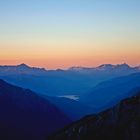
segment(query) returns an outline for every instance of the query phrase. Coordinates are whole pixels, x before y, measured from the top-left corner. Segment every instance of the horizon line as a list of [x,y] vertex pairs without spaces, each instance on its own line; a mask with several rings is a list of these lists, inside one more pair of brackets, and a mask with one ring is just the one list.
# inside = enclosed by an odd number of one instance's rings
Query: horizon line
[[48,70],[60,70],[58,69],[63,70],[67,70],[71,68],[97,68],[103,65],[111,65],[115,66],[120,65],[124,65],[125,64],[132,68],[139,67],[140,65],[132,65],[128,63],[124,62],[122,63],[114,63],[116,64],[110,63],[103,63],[93,66],[75,65],[76,66],[72,65],[68,67],[64,68],[57,67],[59,68],[53,68],[43,67],[35,65],[31,65],[27,63],[23,63],[9,64],[0,64],[0,66],[10,66],[8,67],[12,66],[10,67],[15,66],[25,65],[32,68],[38,68]]

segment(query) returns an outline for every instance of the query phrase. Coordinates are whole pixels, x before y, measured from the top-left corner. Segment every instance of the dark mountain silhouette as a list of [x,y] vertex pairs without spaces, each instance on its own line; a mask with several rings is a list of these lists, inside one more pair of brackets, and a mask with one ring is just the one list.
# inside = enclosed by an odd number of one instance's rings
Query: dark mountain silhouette
[[101,83],[95,87],[88,93],[82,96],[80,100],[81,101],[87,104],[92,106],[98,110],[100,111],[110,107],[115,104],[119,101],[127,97],[133,96],[133,93],[130,91],[136,88],[140,87],[140,73],[134,73],[136,74],[127,75],[129,76],[124,76],[112,79]]
[[22,65],[14,66],[0,66],[0,78],[12,84],[13,84],[26,88],[28,88],[36,92],[49,95],[81,95],[88,91],[95,86],[101,82],[111,79],[115,77],[127,75],[138,72],[140,71],[139,69],[135,67],[135,68],[131,67],[126,64],[114,65],[109,64],[105,64],[95,68],[75,67],[71,68],[67,70],[59,70],[61,69],[55,70],[47,70],[38,68],[30,67],[24,64],[20,64]]
[[71,124],[63,129],[52,135],[47,139],[52,140],[139,140],[140,138],[140,92],[138,92],[136,96],[129,98],[126,99],[122,101],[117,105],[114,107],[96,115],[93,115],[87,116],[80,120]]
[[43,140],[44,136],[45,136],[53,132],[71,122],[69,118],[67,116],[51,103],[47,100],[40,97],[35,93],[27,89],[25,89],[11,85],[7,83],[2,80],[0,80],[0,139],[3,140]]

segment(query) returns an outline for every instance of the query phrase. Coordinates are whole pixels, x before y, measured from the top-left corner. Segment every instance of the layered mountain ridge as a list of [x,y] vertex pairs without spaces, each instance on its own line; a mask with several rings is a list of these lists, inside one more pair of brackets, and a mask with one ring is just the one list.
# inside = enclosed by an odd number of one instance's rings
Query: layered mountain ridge
[[43,98],[39,96],[35,93],[30,90],[14,86],[5,82],[6,81],[0,80],[0,139],[5,140],[43,140],[45,136],[63,127],[71,122],[71,121],[67,115],[66,115],[55,106],[46,99]]
[[110,107],[118,102],[123,99],[127,97],[129,97],[133,96],[133,93],[129,92],[132,90],[138,88],[140,89],[140,73],[135,73],[127,76],[123,76],[115,78],[102,82],[96,86],[87,93],[82,96],[81,95],[80,101],[85,102],[83,103],[88,104],[100,110],[102,110],[106,108]]
[[46,70],[41,68],[29,67],[29,66],[25,64],[20,64],[22,65],[14,66],[0,66],[0,78],[12,84],[23,87],[24,88],[28,88],[36,92],[41,94],[58,96],[67,95],[82,95],[101,82],[117,77],[121,76],[125,76],[133,73],[140,72],[139,68],[133,67],[128,66],[130,65],[125,64],[113,65],[109,64],[105,64],[100,66],[96,68],[87,68],[83,67],[73,68],[65,70]]

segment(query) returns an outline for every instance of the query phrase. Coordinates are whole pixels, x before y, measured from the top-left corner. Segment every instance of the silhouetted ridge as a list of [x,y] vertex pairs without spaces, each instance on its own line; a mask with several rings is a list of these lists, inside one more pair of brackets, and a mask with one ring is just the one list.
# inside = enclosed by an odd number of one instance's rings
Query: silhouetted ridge
[[0,139],[3,140],[43,140],[47,132],[47,135],[63,127],[71,122],[69,118],[67,116],[51,103],[47,100],[39,96],[35,93],[30,90],[14,86],[7,83],[2,80],[0,80]]
[[49,137],[49,140],[139,140],[140,138],[140,92],[138,92],[136,96],[129,98],[126,99],[122,101],[117,105],[114,107],[96,115],[91,115],[84,118],[66,127],[62,130]]

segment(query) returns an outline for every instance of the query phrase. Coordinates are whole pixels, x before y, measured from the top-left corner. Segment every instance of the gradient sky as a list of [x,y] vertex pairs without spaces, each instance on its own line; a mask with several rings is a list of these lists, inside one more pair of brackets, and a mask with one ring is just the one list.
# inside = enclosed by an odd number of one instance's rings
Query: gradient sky
[[140,0],[0,0],[0,64],[13,64],[26,63],[30,65],[45,67],[50,69],[59,68],[65,68],[71,66],[94,66],[103,63],[113,63],[113,64],[126,62],[132,65],[139,65],[140,63]]

